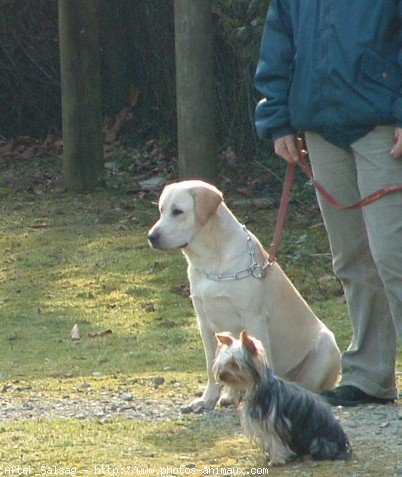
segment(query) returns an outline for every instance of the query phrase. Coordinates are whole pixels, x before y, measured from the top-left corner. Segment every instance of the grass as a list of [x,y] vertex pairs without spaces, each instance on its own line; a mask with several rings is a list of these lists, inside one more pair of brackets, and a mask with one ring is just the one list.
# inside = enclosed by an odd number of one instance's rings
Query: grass
[[[72,373],[81,374],[98,371],[107,373],[125,369],[132,373],[147,366],[164,368],[170,360],[168,347],[187,343],[190,350],[195,342],[195,333],[188,333],[188,328],[193,328],[192,309],[187,299],[169,290],[173,284],[185,282],[185,268],[179,256],[156,254],[149,250],[146,241],[146,229],[155,211],[149,205],[130,199],[125,202],[109,194],[76,197],[64,195],[37,199],[13,197],[7,205],[3,203],[1,247],[4,252],[0,273],[2,285],[0,300],[3,326],[1,372],[4,378]],[[69,338],[70,330],[76,322],[83,337],[105,329],[111,329],[114,333],[108,340],[85,339],[74,343]],[[116,357],[115,349],[121,350]],[[110,216],[105,217],[105,209]]]
[[[202,388],[205,378],[203,350],[189,297],[182,291],[186,284],[185,261],[181,254],[158,253],[148,248],[145,234],[158,215],[152,197],[141,198],[107,190],[89,195],[32,192],[10,192],[1,197],[0,240],[0,307],[1,319],[0,354],[0,392],[22,400],[34,392],[47,399],[56,399],[66,394],[75,396],[84,381],[90,382],[95,397],[104,390],[128,389],[135,396],[169,399],[177,390],[173,384],[180,381],[182,394],[189,399]],[[202,470],[211,467],[265,468],[259,452],[244,439],[236,422],[224,420],[217,425],[208,415],[184,417],[178,421],[143,423],[117,419],[105,423],[70,419],[15,421],[0,424],[0,473],[8,466],[33,466],[39,474],[56,474],[55,469],[76,469],[76,475],[96,475],[96,466],[129,467],[164,469],[170,467]],[[335,333],[340,347],[345,350],[350,339],[350,327],[339,283],[333,279],[325,234],[315,209],[307,208],[301,214],[296,206],[291,212],[279,258],[287,273],[318,314]],[[272,235],[276,210],[256,210],[250,207],[238,208],[233,210],[267,245]],[[280,470],[269,470],[271,475],[286,475],[296,470],[301,475],[345,475],[342,464],[303,463]],[[159,375],[165,376],[165,384],[156,389],[146,385],[148,379]],[[70,332],[74,324],[78,325],[82,339],[70,341]],[[89,336],[108,328],[113,333],[98,339]]]

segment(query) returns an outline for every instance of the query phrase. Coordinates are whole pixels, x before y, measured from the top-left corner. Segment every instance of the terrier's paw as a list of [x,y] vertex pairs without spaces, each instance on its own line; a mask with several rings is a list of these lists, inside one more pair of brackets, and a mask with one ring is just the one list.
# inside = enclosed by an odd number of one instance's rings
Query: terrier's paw
[[183,414],[194,413],[199,414],[204,412],[205,411],[214,409],[217,401],[217,399],[212,399],[208,400],[201,397],[192,401],[189,405],[182,408],[181,411]]
[[217,404],[221,407],[238,406],[240,402],[242,397],[242,393],[238,391],[233,391],[233,390],[229,388],[225,394],[221,396]]
[[238,406],[240,401],[239,397],[237,396],[232,396],[226,395],[224,396],[223,396],[219,399],[218,404],[219,407],[223,407]]

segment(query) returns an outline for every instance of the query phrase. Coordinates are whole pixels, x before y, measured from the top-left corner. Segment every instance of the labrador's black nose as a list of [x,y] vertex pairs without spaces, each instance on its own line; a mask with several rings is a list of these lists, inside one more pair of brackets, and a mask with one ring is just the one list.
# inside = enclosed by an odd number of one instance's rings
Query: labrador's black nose
[[153,247],[157,246],[159,242],[160,236],[159,232],[155,231],[153,232],[148,234],[148,240],[151,246]]

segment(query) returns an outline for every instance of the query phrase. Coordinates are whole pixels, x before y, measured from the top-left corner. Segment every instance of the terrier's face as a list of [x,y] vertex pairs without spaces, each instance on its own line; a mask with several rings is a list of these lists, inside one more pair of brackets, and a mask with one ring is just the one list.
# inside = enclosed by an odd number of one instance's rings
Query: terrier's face
[[219,333],[215,335],[219,345],[217,356],[214,363],[213,370],[216,381],[220,382],[236,390],[243,390],[252,387],[255,383],[259,381],[261,371],[266,363],[264,349],[260,341],[248,335],[245,330],[241,332],[239,339],[234,339],[229,332]]

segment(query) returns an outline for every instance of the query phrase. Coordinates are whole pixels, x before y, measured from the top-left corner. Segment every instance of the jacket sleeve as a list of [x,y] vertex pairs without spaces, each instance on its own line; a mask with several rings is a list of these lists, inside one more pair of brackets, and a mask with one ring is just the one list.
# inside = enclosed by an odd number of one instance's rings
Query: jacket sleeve
[[[393,106],[393,114],[396,119],[396,125],[402,129],[402,88],[399,92],[399,95],[395,102]],[[402,72],[402,0],[399,0],[398,5],[398,9],[399,23],[400,25],[398,39],[399,45],[399,49],[398,62]]]
[[288,94],[291,78],[291,67],[295,55],[291,19],[289,8],[289,0],[271,0],[268,12],[260,49],[260,56],[255,77],[255,86],[263,97],[256,107],[255,122],[258,136],[262,138],[267,137],[275,139],[295,132],[291,125],[288,107]]

